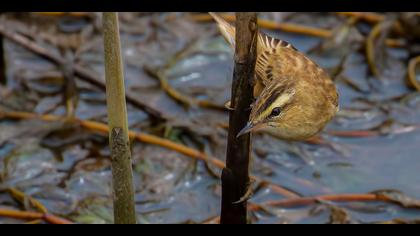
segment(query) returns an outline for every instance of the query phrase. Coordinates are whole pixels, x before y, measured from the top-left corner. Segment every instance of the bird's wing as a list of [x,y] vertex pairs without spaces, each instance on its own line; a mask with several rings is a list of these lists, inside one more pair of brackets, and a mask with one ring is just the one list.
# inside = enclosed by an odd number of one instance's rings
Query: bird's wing
[[[262,32],[259,32],[258,39],[257,48],[257,52],[256,73],[257,77],[265,87],[272,80],[273,76],[273,69],[275,75],[279,68],[275,68],[281,65],[276,65],[279,58],[282,52],[289,50],[296,51],[296,49],[289,43],[283,40],[273,38],[269,36]],[[233,49],[235,46],[235,27],[220,16],[216,13],[210,12],[209,13],[215,20],[218,24],[219,29],[226,40],[231,46]]]
[[219,29],[226,40],[231,46],[233,48],[235,48],[235,27],[225,20],[220,16],[217,14],[213,12],[209,12],[209,13],[214,19],[218,24]]
[[293,51],[298,51],[291,44],[283,40],[277,39],[269,36],[262,32],[260,32],[258,36],[258,45],[257,50],[258,56],[255,69],[257,77],[262,81],[264,85],[268,85],[273,79],[273,74],[277,75],[281,74],[282,67],[281,63],[283,54],[289,54]]

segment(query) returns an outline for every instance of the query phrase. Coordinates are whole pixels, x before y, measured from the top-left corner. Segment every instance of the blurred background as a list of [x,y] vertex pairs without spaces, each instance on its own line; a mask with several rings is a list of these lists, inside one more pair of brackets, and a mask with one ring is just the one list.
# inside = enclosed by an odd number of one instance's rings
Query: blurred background
[[[260,13],[259,29],[270,35],[287,41],[306,54],[330,73],[339,89],[341,110],[324,132],[306,142],[288,143],[264,133],[253,135],[252,173],[256,178],[254,195],[250,201],[250,220],[254,223],[419,223],[420,184],[420,92],[419,76],[420,48],[420,13],[311,13]],[[112,223],[111,175],[107,134],[97,124],[107,122],[104,82],[103,50],[101,13],[1,13],[0,18],[1,54],[0,69],[0,223],[54,223],[49,220],[11,216],[4,213],[4,208],[22,212],[48,212],[76,223]],[[224,163],[227,135],[228,112],[222,106],[229,99],[233,65],[233,51],[221,36],[215,24],[207,13],[126,13],[119,14],[122,49],[125,66],[129,126],[137,135],[132,144],[138,223],[215,223],[220,212],[220,163]],[[319,201],[290,201],[295,197],[328,196]],[[221,14],[232,22],[234,13]],[[160,117],[143,110],[144,105]],[[165,140],[179,146],[169,148]]]

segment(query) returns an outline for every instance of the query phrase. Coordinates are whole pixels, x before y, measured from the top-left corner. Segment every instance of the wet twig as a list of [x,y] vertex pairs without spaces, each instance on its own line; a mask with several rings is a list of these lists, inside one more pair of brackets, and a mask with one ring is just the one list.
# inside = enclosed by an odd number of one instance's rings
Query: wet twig
[[376,60],[375,47],[377,47],[377,43],[376,39],[389,27],[389,22],[382,22],[375,25],[375,26],[371,31],[368,36],[366,40],[366,56],[368,63],[370,69],[373,74],[374,75],[379,78],[380,77],[380,73],[378,69],[376,64]]
[[170,85],[164,73],[161,69],[153,69],[147,66],[142,67],[146,73],[150,76],[159,80],[162,90],[166,92],[166,94],[172,98],[177,102],[187,107],[187,108],[191,106],[196,103],[195,99],[186,96],[175,89]]
[[375,24],[384,20],[385,18],[385,16],[381,14],[377,13],[369,12],[336,12],[337,15],[341,15],[351,17],[355,17],[365,21],[369,23],[371,23]]
[[[332,202],[382,202],[391,203],[399,205],[404,206],[401,202],[396,201],[392,198],[380,193],[371,193],[361,194],[354,193],[350,194],[336,194],[324,195],[309,197],[300,197],[278,200],[267,201],[259,204],[251,203],[248,204],[248,211],[266,211],[268,207],[278,207],[289,208],[301,206],[306,206],[319,203]],[[203,224],[209,224],[217,222],[219,219],[219,217],[215,216],[203,222]],[[405,207],[412,208],[417,206],[407,206]]]
[[35,199],[27,195],[21,191],[15,188],[8,188],[7,191],[11,196],[22,204],[25,205],[25,202],[28,202],[31,206],[35,208],[42,213],[46,214],[48,211],[47,209],[42,203]]
[[128,130],[127,108],[126,107],[124,77],[118,21],[118,13],[112,12],[107,12],[103,14],[103,25],[105,66],[106,88],[108,115],[109,138],[111,153],[112,180],[114,207],[114,222],[117,224],[135,224],[136,220],[134,196],[134,191],[132,163]]
[[253,81],[255,70],[258,27],[257,29],[257,16],[255,12],[253,13],[236,13],[236,16],[235,61],[232,85],[232,90],[231,105],[235,110],[230,111],[229,120],[228,143],[226,158],[226,166],[223,170],[222,175],[222,183],[221,224],[247,224],[247,199],[243,199],[250,187],[249,168],[251,144],[251,135],[247,134],[237,137],[237,135],[243,127],[245,127],[248,121],[250,113],[250,109],[253,99]]
[[420,84],[418,80],[417,81],[416,72],[416,68],[417,66],[420,62],[420,56],[418,56],[416,57],[411,59],[408,66],[408,80],[413,87],[418,91],[420,91]]
[[[367,22],[371,24],[377,24],[382,22],[386,20],[386,16],[383,14],[376,13],[370,12],[336,12],[337,15],[341,15],[350,17],[354,17]],[[404,31],[401,24],[399,22],[395,22],[392,27],[393,27],[393,31],[394,31],[399,34],[402,34]],[[387,44],[388,46],[393,47],[392,44],[394,44],[390,41],[388,41]]]
[[12,209],[0,208],[0,216],[3,217],[8,217],[17,219],[32,220],[43,220],[51,224],[72,224],[74,223],[70,221],[54,215],[49,213],[44,213],[28,211],[24,211],[14,210]]
[[[396,204],[406,208],[419,208],[419,201],[410,198],[400,193],[395,194],[392,192],[377,191],[379,192],[356,194],[336,194],[324,195],[309,197],[302,197],[287,199],[267,201],[260,204],[261,206],[282,207],[291,207],[304,206],[327,201],[336,202],[355,202],[378,201]],[[258,205],[254,205],[249,209],[253,211],[260,210]]]
[[172,56],[167,62],[167,63],[160,68],[152,68],[147,65],[143,67],[144,71],[150,76],[159,80],[161,88],[172,98],[177,102],[183,105],[188,108],[192,106],[200,106],[198,107],[213,109],[225,111],[225,107],[222,105],[216,104],[208,100],[201,99],[197,99],[193,97],[184,94],[172,87],[168,80],[167,75],[167,71],[172,68],[175,64],[187,56],[191,54],[194,49],[197,40],[193,40],[192,42],[187,44],[187,46],[183,48]]
[[340,202],[359,201],[380,201],[376,194],[334,194],[330,195],[326,195],[310,197],[304,197],[289,199],[277,200],[267,201],[261,204],[265,206],[280,207],[293,207],[300,206],[309,205],[317,203],[321,201],[336,201]]
[[192,106],[198,106],[200,107],[213,109],[225,111],[226,110],[224,106],[222,105],[216,104],[208,100],[196,99],[193,97],[188,96],[183,94],[171,86],[167,78],[163,69],[153,69],[147,66],[143,66],[146,73],[155,78],[159,80],[162,89],[172,98],[177,102],[183,105],[188,108]]
[[[51,52],[47,49],[39,45],[34,41],[31,40],[16,32],[14,32],[6,28],[4,24],[0,24],[0,35],[38,55],[59,66],[62,65],[66,62],[64,58]],[[105,84],[95,72],[88,69],[79,65],[75,64],[73,67],[74,72],[77,77],[82,80],[102,90],[105,90]],[[140,101],[136,98],[127,90],[126,96],[126,100],[132,105],[144,111],[157,120],[161,120],[165,119],[161,112],[154,108]]]

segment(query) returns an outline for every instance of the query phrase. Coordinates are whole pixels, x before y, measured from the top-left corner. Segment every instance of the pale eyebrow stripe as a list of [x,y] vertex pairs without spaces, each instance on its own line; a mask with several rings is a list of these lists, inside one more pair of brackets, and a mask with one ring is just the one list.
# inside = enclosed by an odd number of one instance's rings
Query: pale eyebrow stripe
[[260,114],[265,110],[271,106],[273,102],[275,102],[279,96],[285,92],[287,88],[287,85],[285,84],[276,84],[273,88],[273,93],[265,100],[266,102],[262,105],[260,109],[258,109],[257,113]]

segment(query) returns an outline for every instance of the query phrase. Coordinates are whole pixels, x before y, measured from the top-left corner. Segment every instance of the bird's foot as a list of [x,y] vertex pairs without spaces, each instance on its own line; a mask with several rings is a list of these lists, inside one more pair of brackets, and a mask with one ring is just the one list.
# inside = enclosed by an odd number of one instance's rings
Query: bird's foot
[[[233,111],[236,109],[231,106],[231,101],[227,101],[224,105],[225,109],[230,110],[228,111]],[[247,110],[251,110],[253,108],[254,104],[253,102]]]
[[229,110],[230,111],[234,111],[235,109],[231,107],[231,101],[227,101],[224,105],[225,109]]
[[244,202],[248,200],[252,197],[254,192],[253,188],[253,184],[257,181],[255,179],[251,178],[249,182],[247,187],[247,191],[245,193],[239,200],[232,203],[233,204],[239,204]]

